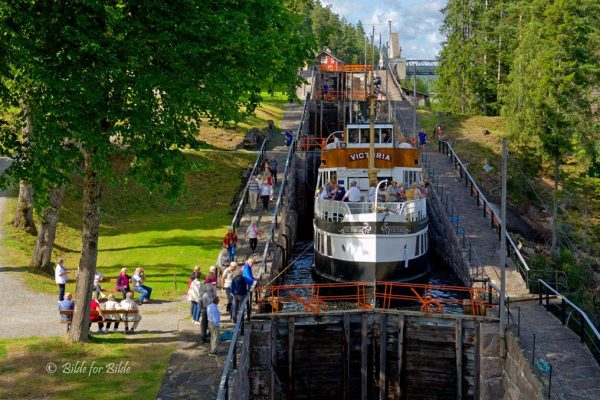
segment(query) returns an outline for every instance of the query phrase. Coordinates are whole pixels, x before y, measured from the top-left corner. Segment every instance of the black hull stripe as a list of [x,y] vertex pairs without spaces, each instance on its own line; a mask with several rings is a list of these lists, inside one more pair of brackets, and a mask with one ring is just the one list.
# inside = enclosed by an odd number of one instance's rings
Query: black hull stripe
[[429,272],[429,265],[427,253],[408,261],[408,266],[406,269],[404,261],[386,262],[359,262],[340,260],[324,256],[315,251],[315,259],[314,270],[317,275],[327,280],[338,282],[352,282],[356,281],[367,282],[372,282],[376,280],[400,282],[408,282],[418,280],[425,277]]

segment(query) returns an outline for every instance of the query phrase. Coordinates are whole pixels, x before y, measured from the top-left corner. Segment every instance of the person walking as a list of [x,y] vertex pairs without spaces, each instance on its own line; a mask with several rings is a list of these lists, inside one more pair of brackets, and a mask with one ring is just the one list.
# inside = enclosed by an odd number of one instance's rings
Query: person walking
[[423,151],[424,150],[426,149],[426,134],[422,127],[418,134],[419,141],[419,145]]
[[237,271],[238,265],[236,262],[231,262],[229,266],[224,270],[221,278],[222,282],[221,288],[225,291],[227,298],[227,303],[226,308],[227,312],[231,315],[232,298],[231,290],[231,286],[232,282],[234,276]]
[[250,179],[250,181],[248,185],[249,196],[249,200],[251,211],[254,212],[256,211],[257,202],[260,190],[259,182],[257,181],[256,176],[256,175],[252,175]]
[[152,288],[144,285],[145,281],[145,275],[144,271],[142,267],[137,267],[132,278],[132,281],[134,285],[134,291],[135,291],[141,294],[138,300],[138,305],[141,305],[143,303],[147,303],[150,299],[152,292]]
[[242,274],[247,285],[248,291],[252,286],[256,280],[253,275],[252,268],[255,261],[253,258],[249,258],[244,265],[242,269]]
[[248,293],[247,286],[246,282],[241,272],[236,271],[235,275],[232,281],[231,288],[231,293],[233,297],[232,306],[232,319],[235,325],[237,321],[239,310],[245,298]]
[[213,356],[217,355],[216,352],[219,343],[220,329],[220,314],[218,308],[219,299],[216,295],[212,300],[211,304],[209,304],[207,313],[208,319],[208,324],[211,338],[210,343],[210,348],[209,355]]
[[226,248],[228,253],[228,261],[230,262],[235,261],[235,257],[236,249],[238,241],[238,238],[231,225],[227,228],[227,232],[224,237],[223,244],[224,248]]
[[191,314],[192,324],[200,324],[201,302],[201,298],[202,284],[200,280],[200,275],[198,274],[191,283],[188,290],[188,300],[191,304]]
[[273,154],[269,162],[269,170],[272,176],[273,182],[274,185],[278,184],[277,183],[278,162]]
[[207,333],[209,325],[207,312],[208,312],[208,307],[212,302],[215,297],[217,297],[215,285],[209,284],[204,284],[203,288],[202,299],[201,322],[201,339],[202,343],[207,343]]
[[251,254],[254,254],[255,251],[257,246],[257,241],[260,237],[260,234],[255,220],[252,220],[246,231],[245,240],[249,242],[249,245],[251,249]]
[[269,203],[270,198],[272,194],[272,186],[268,184],[268,182],[264,181],[261,187],[261,197],[263,204],[263,211],[268,211]]
[[59,291],[59,302],[64,300],[65,289],[67,280],[67,271],[63,264],[63,260],[61,257],[57,262],[55,269],[55,281],[58,287]]

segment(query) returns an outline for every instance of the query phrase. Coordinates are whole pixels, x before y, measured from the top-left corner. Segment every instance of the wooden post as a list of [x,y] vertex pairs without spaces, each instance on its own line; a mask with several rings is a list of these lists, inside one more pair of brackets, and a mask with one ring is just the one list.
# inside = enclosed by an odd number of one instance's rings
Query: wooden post
[[480,377],[481,373],[480,368],[480,325],[481,325],[480,321],[475,321],[474,352],[475,361],[474,392],[474,398],[479,400],[480,392]]
[[272,317],[271,322],[270,333],[271,341],[270,346],[271,344],[271,356],[270,375],[271,379],[270,392],[270,400],[276,400],[275,386],[276,376],[275,378],[276,355],[276,319]]
[[293,400],[294,396],[294,376],[293,372],[294,368],[294,349],[295,327],[295,317],[291,316],[288,321],[288,380],[287,397],[289,400]]
[[342,390],[342,399],[347,400],[350,398],[349,392],[350,372],[350,333],[349,318],[349,314],[345,313],[343,317],[343,353],[342,357],[343,363]]
[[380,400],[386,400],[386,382],[387,342],[387,315],[384,313],[380,313],[380,345],[379,368],[379,396]]
[[462,398],[462,323],[462,319],[458,318],[456,320],[455,329],[456,333],[455,338],[456,362],[456,370],[457,374],[456,399],[461,400]]
[[368,357],[367,334],[368,336],[367,314],[362,312],[361,317],[361,399],[367,400],[367,396],[368,392],[367,387],[367,382],[368,368],[367,361]]
[[404,342],[405,320],[405,315],[398,315],[398,337],[397,341],[398,347],[398,377],[397,375],[398,387],[399,389],[397,398],[403,398],[402,387],[402,380],[403,358]]

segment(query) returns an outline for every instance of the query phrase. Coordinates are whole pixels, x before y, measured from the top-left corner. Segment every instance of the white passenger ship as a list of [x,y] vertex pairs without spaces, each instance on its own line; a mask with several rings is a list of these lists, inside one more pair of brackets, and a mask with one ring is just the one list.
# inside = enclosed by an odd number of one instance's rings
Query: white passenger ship
[[[413,183],[422,184],[422,171],[419,161],[419,151],[415,144],[394,135],[394,125],[376,123],[374,127],[374,144],[370,150],[369,124],[349,124],[343,132],[337,133],[341,140],[332,133],[322,151],[318,179],[318,190],[315,196],[314,237],[315,262],[313,271],[323,280],[338,282],[360,281],[371,282],[378,280],[401,282],[421,281],[425,279],[429,271],[428,256],[428,221],[425,198],[414,199],[412,191],[408,192],[406,197],[387,202],[384,198],[386,184],[383,180],[401,182],[408,190]],[[338,201],[323,198],[322,193],[328,182],[335,182],[348,191],[352,181],[356,181],[361,194],[361,202]],[[373,177],[376,170],[378,195],[369,197],[369,154],[374,154]]]

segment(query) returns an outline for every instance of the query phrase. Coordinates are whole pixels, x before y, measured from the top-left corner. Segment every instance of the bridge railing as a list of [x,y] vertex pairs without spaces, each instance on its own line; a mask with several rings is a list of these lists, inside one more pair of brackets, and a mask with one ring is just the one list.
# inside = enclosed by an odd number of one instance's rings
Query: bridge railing
[[[272,250],[272,245],[276,243],[276,229],[278,225],[278,216],[289,181],[290,165],[294,161],[296,145],[302,131],[307,110],[308,102],[312,93],[308,92],[304,100],[304,105],[300,124],[297,130],[292,143],[289,147],[277,199],[273,213],[273,220],[268,231],[264,250],[261,259],[255,264],[258,268],[255,274],[259,283],[262,276],[267,272],[267,268]],[[243,303],[238,312],[236,323],[221,378],[216,400],[235,399],[237,394],[230,390],[230,380],[237,369],[237,364],[238,348],[242,345],[241,340],[244,335],[244,315],[247,315],[248,321],[251,316],[251,307],[250,302],[254,293],[258,298],[258,290],[255,294],[255,284],[244,299]],[[240,202],[240,219],[243,212],[243,203]],[[242,200],[247,193],[247,184],[244,193]]]
[[[566,297],[542,279],[538,279],[539,299],[540,305],[544,305],[548,311],[550,311],[555,315],[560,318],[562,324],[570,328],[579,335],[581,343],[585,343],[598,363],[600,364],[600,333],[586,313],[582,310]],[[556,298],[551,299],[551,296]]]
[[[467,169],[463,162],[458,156],[448,141],[438,141],[438,151],[448,156],[449,163],[453,163],[455,169],[458,169],[461,181],[464,179],[465,187],[470,188],[471,197],[475,197],[478,205],[482,204],[483,210],[483,217],[487,218],[489,215],[491,227],[497,229],[499,241],[500,239],[502,222],[497,212],[486,198]],[[507,256],[511,257],[524,280],[527,288],[531,291],[530,284],[530,269],[525,259],[508,231],[507,230],[506,237],[508,243],[507,248]]]

